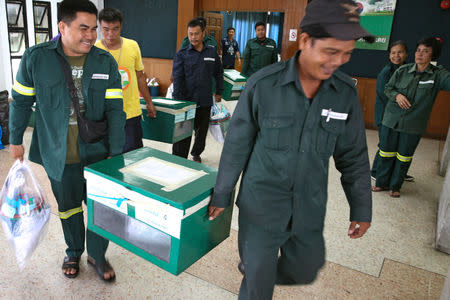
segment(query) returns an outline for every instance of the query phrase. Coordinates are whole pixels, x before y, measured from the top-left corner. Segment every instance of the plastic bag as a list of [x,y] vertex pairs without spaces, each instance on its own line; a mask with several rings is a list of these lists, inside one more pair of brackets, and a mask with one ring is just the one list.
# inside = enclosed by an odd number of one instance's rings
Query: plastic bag
[[31,255],[44,235],[50,216],[50,207],[44,196],[41,189],[30,168],[26,162],[20,162],[18,159],[13,165],[10,170],[7,177],[0,194],[0,219],[7,239],[13,247],[19,267],[23,269]]
[[210,124],[209,129],[212,136],[220,143],[224,143],[225,136],[229,126],[231,115],[226,108],[222,103],[216,103],[211,107],[211,111]]

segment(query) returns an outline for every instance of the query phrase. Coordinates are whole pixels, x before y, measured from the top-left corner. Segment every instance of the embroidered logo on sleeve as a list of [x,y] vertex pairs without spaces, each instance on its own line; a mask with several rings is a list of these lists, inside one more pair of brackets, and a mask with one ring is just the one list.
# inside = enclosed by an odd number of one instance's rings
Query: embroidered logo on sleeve
[[331,109],[322,109],[322,111],[321,115],[327,117],[326,122],[329,122],[330,119],[342,120],[346,120],[348,116],[348,114],[346,113],[333,112]]
[[92,77],[92,79],[97,79],[108,80],[109,78],[109,74],[93,74]]
[[206,57],[205,56],[204,61],[215,61],[215,58],[210,57]]

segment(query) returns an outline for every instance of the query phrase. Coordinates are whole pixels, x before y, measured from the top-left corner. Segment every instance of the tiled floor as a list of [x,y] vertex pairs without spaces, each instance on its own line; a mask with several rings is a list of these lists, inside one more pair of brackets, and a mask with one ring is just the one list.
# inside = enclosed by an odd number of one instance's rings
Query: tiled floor
[[[450,262],[450,256],[434,249],[434,243],[437,205],[444,178],[437,175],[438,165],[439,141],[422,139],[415,156],[410,172],[417,180],[413,183],[405,183],[400,199],[390,198],[387,193],[373,193],[374,213],[372,226],[366,236],[359,240],[350,240],[346,235],[348,224],[348,206],[339,181],[339,175],[331,162],[325,235],[327,250],[327,262],[314,283],[306,286],[276,287],[273,299],[439,299]],[[52,214],[47,234],[33,255],[27,267],[21,272],[16,265],[13,253],[0,230],[0,299],[184,299],[236,299],[241,278],[236,266],[238,262],[236,208],[234,214],[231,234],[229,238],[179,276],[174,276],[114,244],[110,244],[107,255],[117,274],[116,284],[106,284],[98,279],[93,269],[88,266],[83,255],[80,276],[73,280],[64,278],[60,270],[65,247],[54,198],[51,193],[49,182],[43,168],[33,163],[32,167],[52,205]],[[207,149],[202,157],[205,164],[217,167],[222,146],[208,136]],[[0,182],[3,183],[9,169],[13,162],[6,150],[0,150]],[[375,131],[367,130],[371,159],[376,150],[377,136]],[[145,140],[145,145],[170,152],[170,145]],[[29,144],[31,130],[27,130],[25,143]]]

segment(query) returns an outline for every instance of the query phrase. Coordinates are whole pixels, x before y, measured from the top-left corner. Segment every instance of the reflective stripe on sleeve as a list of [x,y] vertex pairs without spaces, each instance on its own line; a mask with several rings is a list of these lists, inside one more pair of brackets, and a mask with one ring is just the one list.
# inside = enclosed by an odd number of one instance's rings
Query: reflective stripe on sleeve
[[106,89],[105,98],[106,99],[114,99],[118,98],[123,99],[122,90],[120,89]]
[[78,213],[82,213],[83,212],[82,207],[81,205],[80,207],[74,208],[67,211],[61,212],[59,212],[59,215],[60,219],[67,219],[74,215]]
[[411,162],[412,160],[412,156],[403,156],[398,153],[397,154],[397,159],[401,161],[402,162]]
[[395,157],[397,154],[397,152],[388,152],[382,151],[380,148],[379,153],[379,155],[382,157],[388,158],[391,157]]
[[28,96],[32,96],[36,95],[36,92],[34,87],[28,87],[21,84],[16,80],[12,88],[13,88],[13,90],[22,95]]

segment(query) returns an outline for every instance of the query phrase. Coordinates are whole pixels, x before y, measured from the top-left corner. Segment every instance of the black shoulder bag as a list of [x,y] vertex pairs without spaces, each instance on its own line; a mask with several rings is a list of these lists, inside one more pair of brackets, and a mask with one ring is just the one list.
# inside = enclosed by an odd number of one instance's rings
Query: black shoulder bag
[[62,56],[58,52],[57,56],[61,64],[66,80],[69,90],[70,97],[77,115],[78,130],[81,138],[85,143],[96,143],[100,141],[107,135],[108,131],[108,124],[106,120],[99,121],[95,121],[87,119],[81,115],[78,96],[77,95],[77,91],[74,84],[69,65]]

